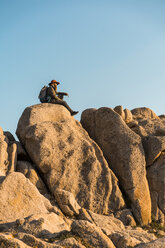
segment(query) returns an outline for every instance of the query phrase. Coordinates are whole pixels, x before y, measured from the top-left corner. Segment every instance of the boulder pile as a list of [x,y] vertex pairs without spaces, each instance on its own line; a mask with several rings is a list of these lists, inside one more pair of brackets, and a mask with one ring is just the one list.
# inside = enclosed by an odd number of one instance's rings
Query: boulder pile
[[165,213],[165,115],[158,116],[151,110],[147,108],[138,108],[131,111],[118,106],[114,108],[87,109],[82,113],[80,122],[74,119],[64,106],[45,103],[27,107],[19,120],[16,132],[19,141],[16,141],[11,132],[4,132],[0,127],[0,247],[32,247],[45,248],[58,247],[97,248],[158,247],[165,247],[164,217]]

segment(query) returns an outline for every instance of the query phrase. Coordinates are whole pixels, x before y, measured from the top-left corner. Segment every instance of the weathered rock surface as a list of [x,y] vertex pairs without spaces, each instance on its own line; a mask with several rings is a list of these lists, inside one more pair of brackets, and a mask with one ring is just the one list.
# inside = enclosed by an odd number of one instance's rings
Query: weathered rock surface
[[71,116],[67,109],[60,105],[46,104],[39,104],[26,108],[19,121],[17,131],[17,135],[33,161],[44,176],[44,179],[53,195],[57,188],[63,189],[72,193],[80,206],[99,213],[107,214],[109,210],[116,211],[124,207],[125,205],[122,195],[118,187],[118,183],[117,179],[113,173],[109,168],[107,163],[103,156],[102,152],[96,143],[90,139],[87,133],[75,119]]
[[118,107],[117,105],[114,109],[115,112],[119,114],[122,118],[124,121],[125,119],[125,113],[123,108],[120,104]]
[[136,228],[134,229],[130,227],[125,227],[121,221],[117,219],[112,216],[106,216],[100,215],[93,213],[90,211],[88,211],[90,214],[94,222],[97,226],[101,228],[101,229],[112,241],[117,248],[126,248],[130,246],[134,247],[134,246],[143,242],[145,243],[156,239],[156,237],[152,234],[149,233],[141,228]]
[[[88,132],[91,137],[96,141],[103,151],[104,155],[108,162],[110,167],[114,172],[118,178],[120,185],[125,193],[128,197],[130,201],[132,210],[136,220],[142,224],[148,224],[151,220],[151,202],[147,179],[146,178],[146,168],[144,152],[142,145],[141,138],[133,132],[129,128],[121,117],[110,108],[101,108],[97,110],[85,110],[82,114],[81,121],[83,126]],[[94,133],[90,134],[90,128],[88,131],[87,126],[95,125]],[[93,111],[92,119],[89,120],[85,118]]]
[[3,131],[1,128],[0,137],[0,176],[5,176],[7,174],[8,170],[9,163],[8,156],[8,145],[7,140],[5,135],[3,135]]
[[64,214],[71,217],[75,215],[79,215],[79,211],[81,207],[79,205],[75,199],[73,194],[67,191],[60,189],[56,189],[54,193],[55,198],[60,208]]
[[144,244],[144,243],[137,246],[135,247],[138,248],[165,248],[165,238],[160,238],[154,241],[152,241],[148,243]]
[[115,217],[122,221],[124,225],[128,226],[128,225],[132,226],[136,226],[136,222],[135,222],[134,218],[130,209],[126,209],[119,211],[115,213]]
[[128,123],[132,122],[133,121],[133,117],[131,111],[127,109],[124,109],[125,117],[125,122]]
[[49,201],[41,195],[37,189],[22,173],[14,172],[9,174],[6,178],[2,178],[0,184],[0,219],[1,223],[10,222],[14,221],[17,219],[24,218],[30,215],[35,214],[48,213],[48,207],[47,209],[48,203]]
[[151,194],[152,204],[152,212],[156,219],[164,219],[163,216],[159,216],[160,214],[159,209],[161,210],[164,215],[165,215],[165,153],[164,153],[151,165],[153,166],[148,167],[147,172],[147,177]]
[[147,166],[148,166],[152,165],[155,160],[160,156],[163,151],[165,151],[165,136],[155,136],[151,135],[144,138],[143,139],[143,145],[145,153],[146,161]]
[[26,161],[19,161],[17,162],[17,166],[16,171],[19,172],[20,172],[25,175],[24,176],[30,180],[30,182],[34,184],[37,188],[41,194],[46,195],[48,194],[48,191],[43,181],[39,175],[38,174],[35,168],[30,162]]
[[88,221],[80,220],[75,220],[77,221],[73,221],[72,228],[72,232],[82,238],[89,247],[98,247],[111,248],[115,248],[114,244],[112,242],[101,230],[101,229],[94,224],[89,223]]
[[60,245],[53,244],[48,242],[46,242],[43,240],[35,237],[35,236],[28,234],[22,233],[18,233],[18,238],[23,242],[28,245],[30,245],[27,247],[40,248],[66,248]]
[[8,145],[8,156],[9,162],[8,169],[8,173],[10,172],[14,172],[16,170],[17,158],[17,145],[14,143],[12,143]]
[[55,244],[60,245],[63,247],[67,247],[65,248],[69,247],[68,248],[72,247],[77,248],[86,248],[86,246],[82,245],[79,240],[79,242],[74,238],[70,237],[72,238],[67,238],[63,240],[57,241],[56,240]]
[[165,124],[163,120],[159,118],[154,119],[156,118],[150,119],[152,118],[144,119],[135,119],[135,117],[134,116],[134,120],[137,121],[137,125],[130,128],[134,131],[134,132],[138,134],[139,136],[144,137],[151,135],[160,136],[164,136],[165,134]]
[[16,224],[18,225],[17,228],[14,228],[18,231],[16,232],[28,233],[40,238],[50,238],[58,236],[59,234],[63,232],[67,232],[71,230],[70,226],[71,224],[67,219],[60,215],[54,214],[56,213],[50,212],[52,213],[46,213],[42,214],[32,215],[24,219],[17,220]]
[[29,248],[32,246],[29,246],[24,243],[18,239],[14,238],[15,237],[11,234],[0,234],[0,247],[3,248]]
[[158,117],[154,112],[154,111],[150,109],[145,107],[140,107],[142,108],[136,108],[131,111],[132,114],[135,119],[158,119]]

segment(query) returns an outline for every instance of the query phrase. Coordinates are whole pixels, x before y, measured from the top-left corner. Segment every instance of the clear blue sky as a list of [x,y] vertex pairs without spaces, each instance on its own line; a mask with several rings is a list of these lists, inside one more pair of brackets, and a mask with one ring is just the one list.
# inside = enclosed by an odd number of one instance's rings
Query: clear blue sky
[[19,118],[26,107],[38,103],[38,95],[40,88],[55,79],[61,82],[59,91],[69,92],[70,97],[65,99],[74,110],[79,110],[80,114],[74,117],[79,119],[82,111],[90,107],[98,108],[103,106],[112,107],[119,105],[129,109],[145,106],[154,110],[158,114],[165,114],[165,0],[160,0],[0,0],[0,122],[0,126],[14,134]]

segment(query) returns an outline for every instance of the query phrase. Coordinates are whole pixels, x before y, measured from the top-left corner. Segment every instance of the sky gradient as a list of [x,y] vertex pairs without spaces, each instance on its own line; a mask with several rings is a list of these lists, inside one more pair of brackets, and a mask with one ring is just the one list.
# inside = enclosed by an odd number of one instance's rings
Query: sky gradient
[[15,132],[18,121],[24,109],[28,106],[39,103],[38,96],[40,89],[54,79],[61,82],[58,90],[70,93],[65,99],[72,108],[80,113],[74,117],[79,120],[83,110],[90,108],[109,107],[113,108],[118,105],[131,109],[145,106],[154,110],[158,115],[165,114],[165,100],[164,96],[165,86],[165,0],[159,0],[39,0],[0,0],[0,90],[1,94],[0,101],[0,126],[6,131]]

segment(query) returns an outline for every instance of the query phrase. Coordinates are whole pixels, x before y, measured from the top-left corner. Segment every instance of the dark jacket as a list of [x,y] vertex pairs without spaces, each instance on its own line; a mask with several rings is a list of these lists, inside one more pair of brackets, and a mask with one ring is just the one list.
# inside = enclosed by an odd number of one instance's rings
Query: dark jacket
[[49,101],[54,99],[57,100],[62,100],[56,95],[58,94],[56,89],[54,87],[50,86],[51,87],[48,87],[46,95],[47,95],[48,102]]

